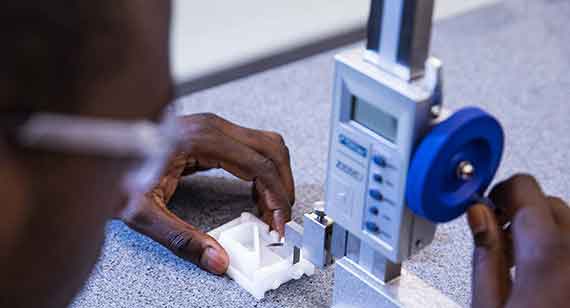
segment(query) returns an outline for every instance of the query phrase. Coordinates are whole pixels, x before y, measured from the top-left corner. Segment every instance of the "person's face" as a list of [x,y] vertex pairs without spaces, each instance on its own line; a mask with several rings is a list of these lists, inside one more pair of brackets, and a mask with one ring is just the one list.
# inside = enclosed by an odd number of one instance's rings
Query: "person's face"
[[[14,168],[10,182],[29,174],[22,180],[23,184],[10,191],[2,190],[8,198],[6,202],[15,205],[3,216],[11,217],[18,241],[9,243],[10,237],[0,244],[10,244],[10,267],[0,269],[9,271],[7,275],[12,296],[19,305],[40,306],[65,306],[84,282],[97,258],[103,240],[105,223],[117,212],[126,201],[122,182],[134,162],[124,159],[116,159],[94,155],[77,155],[64,152],[42,152],[23,150],[13,155],[22,169]],[[169,66],[170,2],[161,0],[151,1],[120,1],[124,8],[119,16],[113,17],[121,23],[108,30],[112,33],[101,41],[94,42],[92,56],[98,56],[100,48],[117,48],[123,52],[121,59],[96,59],[121,66],[112,74],[89,83],[79,93],[80,109],[77,116],[96,117],[127,121],[140,120],[158,120],[164,108],[173,99],[173,88]],[[35,290],[35,295],[30,298],[28,290]],[[88,55],[83,61],[93,61]],[[8,287],[0,280],[0,287]],[[18,233],[22,227],[26,232]]]

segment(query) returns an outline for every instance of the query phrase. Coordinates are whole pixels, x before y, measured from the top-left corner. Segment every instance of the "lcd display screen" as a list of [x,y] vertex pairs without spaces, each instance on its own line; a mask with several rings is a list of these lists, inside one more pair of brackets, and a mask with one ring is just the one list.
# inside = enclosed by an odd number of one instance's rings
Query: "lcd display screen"
[[352,120],[369,129],[388,140],[392,142],[395,142],[397,138],[398,128],[398,120],[393,116],[385,112],[364,100],[354,96],[352,98],[352,105],[351,120]]

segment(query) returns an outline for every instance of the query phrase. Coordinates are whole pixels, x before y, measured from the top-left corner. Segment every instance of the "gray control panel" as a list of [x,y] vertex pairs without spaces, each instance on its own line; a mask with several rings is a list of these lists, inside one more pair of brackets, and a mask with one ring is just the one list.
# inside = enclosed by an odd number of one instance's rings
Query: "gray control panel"
[[407,171],[414,147],[419,139],[430,127],[433,94],[423,79],[412,82],[405,82],[397,77],[378,69],[375,65],[365,60],[362,50],[353,50],[336,56],[335,84],[331,131],[331,142],[327,175],[326,196],[327,214],[346,230],[389,258],[392,262],[400,262],[431,241],[436,228],[433,224],[413,215],[405,204],[404,193],[408,175]]

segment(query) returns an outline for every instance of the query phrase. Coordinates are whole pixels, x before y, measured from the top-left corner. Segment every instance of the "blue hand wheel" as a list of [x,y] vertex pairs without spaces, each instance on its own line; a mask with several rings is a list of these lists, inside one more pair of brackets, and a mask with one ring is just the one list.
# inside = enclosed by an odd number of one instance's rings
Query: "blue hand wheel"
[[406,199],[409,207],[416,214],[437,223],[450,221],[462,215],[471,204],[475,195],[484,193],[491,182],[499,166],[504,146],[504,134],[501,126],[494,117],[478,108],[470,107],[459,110],[450,117],[433,128],[424,138],[415,152],[409,169],[406,193]]

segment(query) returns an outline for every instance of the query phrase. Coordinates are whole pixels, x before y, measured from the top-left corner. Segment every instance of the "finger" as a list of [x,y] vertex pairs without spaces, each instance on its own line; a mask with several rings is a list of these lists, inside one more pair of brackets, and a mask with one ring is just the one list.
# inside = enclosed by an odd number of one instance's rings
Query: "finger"
[[[290,202],[278,172],[273,162],[259,153],[247,146],[225,135],[221,131],[215,130],[210,130],[209,132],[195,135],[195,137],[189,139],[188,149],[187,153],[192,153],[191,155],[197,159],[199,164],[213,167],[222,168],[241,179],[254,182],[258,196],[258,206],[262,212],[270,211],[272,215],[266,214],[262,215],[265,221],[276,229],[281,233],[284,228],[284,222],[281,226],[282,218],[290,219]],[[277,220],[273,221],[273,211],[280,210],[277,215]]]
[[262,219],[264,221],[268,224],[282,236],[284,236],[285,232],[285,224],[290,221],[291,217],[291,206],[286,206],[278,208],[272,208],[270,204],[274,201],[271,200],[271,195],[267,191],[263,183],[259,182],[255,182],[253,187],[256,191],[255,195],[259,196],[257,197]]
[[513,221],[517,214],[524,214],[526,222],[535,225],[539,225],[547,228],[553,226],[554,222],[551,212],[547,205],[547,200],[538,183],[535,178],[529,175],[522,174],[514,176],[507,180],[497,185],[490,193],[490,197],[499,209],[499,223],[502,224]]
[[153,189],[154,194],[158,194],[164,205],[166,205],[174,194],[177,188],[182,175],[182,173],[187,163],[186,155],[182,153],[178,153],[171,158],[165,171]]
[[205,171],[209,169],[210,168],[204,168],[203,166],[199,166],[198,161],[194,158],[184,153],[185,161],[184,169],[182,173],[182,176],[186,176],[196,173],[194,172]]
[[244,144],[271,160],[275,165],[278,171],[289,198],[290,203],[293,204],[295,199],[294,182],[291,167],[289,150],[286,145],[282,137],[276,133],[255,130],[239,126],[215,115],[211,115],[212,122],[225,134],[239,142]]
[[129,207],[132,209],[129,214],[122,217],[123,221],[131,228],[147,236],[156,241],[171,251],[178,256],[194,263],[204,269],[215,274],[221,274],[225,273],[229,265],[229,257],[220,244],[213,238],[185,222],[172,213],[167,210],[165,205],[157,205],[152,203],[161,203],[164,201],[156,196],[146,196],[139,200],[134,200],[131,202],[138,202],[138,205]]
[[[508,227],[503,230],[504,248],[505,253],[507,260],[508,266],[509,268],[513,268],[515,264],[514,254],[513,237],[511,229],[511,228],[510,224]],[[498,226],[501,227],[501,225]]]
[[152,194],[164,202],[155,205],[162,206],[166,209],[166,205],[174,194],[177,188],[183,171],[186,164],[185,159],[185,155],[181,154],[175,154],[169,161],[167,166],[161,177],[156,182],[150,193],[145,191],[141,192],[130,192],[131,195],[127,196],[125,202],[124,201],[125,206],[118,209],[118,213],[115,213],[115,217],[120,219],[124,215],[129,215],[127,214],[134,209],[132,208],[134,200],[140,200],[145,197],[145,194]]
[[487,206],[478,204],[471,207],[468,211],[468,222],[473,235],[475,245],[473,259],[472,307],[477,308],[502,307],[506,301],[510,292],[512,283],[510,279],[508,261],[505,252],[504,242],[502,236],[502,230],[500,229],[494,216]]
[[286,236],[285,235],[285,226],[291,219],[291,209],[289,206],[288,208],[284,208],[278,209],[272,211],[272,220],[271,225],[273,229],[277,231],[280,235],[282,237]]
[[560,226],[564,228],[570,228],[570,209],[566,203],[560,198],[556,197],[549,196],[547,199],[551,207],[553,216],[556,223]]
[[503,220],[511,222],[512,241],[514,258],[513,256],[514,264],[524,264],[526,260],[532,260],[536,258],[537,249],[528,249],[534,245],[541,243],[550,238],[556,233],[557,226],[553,216],[552,209],[547,199],[536,180],[532,176],[526,175],[517,175],[497,186],[491,194],[491,197],[498,207],[502,207],[504,211]]

